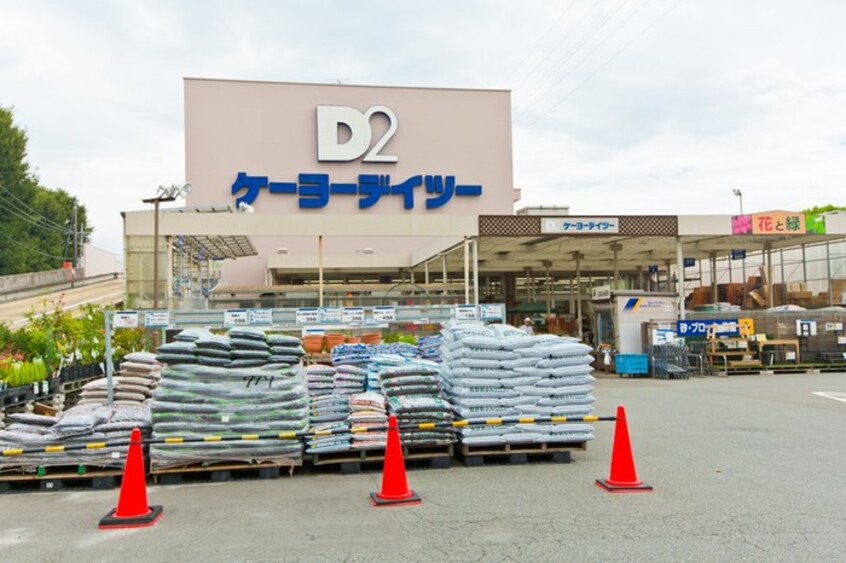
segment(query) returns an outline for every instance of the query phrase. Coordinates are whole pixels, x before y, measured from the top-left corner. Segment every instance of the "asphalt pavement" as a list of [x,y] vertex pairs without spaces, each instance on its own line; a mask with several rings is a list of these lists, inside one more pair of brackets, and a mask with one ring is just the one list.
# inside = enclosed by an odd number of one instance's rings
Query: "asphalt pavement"
[[117,491],[0,495],[0,552],[7,561],[344,561],[841,561],[846,550],[846,402],[813,392],[846,393],[846,374],[797,374],[698,378],[675,381],[603,378],[596,381],[597,414],[613,414],[616,404],[625,404],[639,477],[655,487],[653,493],[609,494],[594,486],[594,479],[608,475],[613,423],[597,423],[595,440],[569,464],[492,465],[467,469],[454,460],[451,470],[409,470],[409,483],[424,498],[420,506],[375,509],[370,506],[367,494],[378,489],[380,474],[297,474],[277,480],[149,487],[150,503],[164,505],[165,517],[153,528],[113,531],[98,531],[97,522],[116,503]]

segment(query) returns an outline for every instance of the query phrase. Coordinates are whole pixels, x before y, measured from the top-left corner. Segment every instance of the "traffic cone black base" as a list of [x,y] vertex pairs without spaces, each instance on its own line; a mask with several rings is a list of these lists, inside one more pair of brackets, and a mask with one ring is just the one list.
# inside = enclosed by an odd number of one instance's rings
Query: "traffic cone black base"
[[421,504],[422,500],[413,490],[410,490],[411,495],[407,498],[394,500],[384,499],[379,497],[379,493],[376,492],[370,493],[371,504],[375,507],[400,506]]
[[604,479],[596,479],[596,485],[608,492],[652,492],[653,487],[644,483],[640,483],[639,485],[623,486],[618,486],[610,484]]
[[149,514],[131,517],[116,517],[115,513],[118,509],[113,509],[105,516],[99,522],[98,528],[103,529],[132,528],[153,526],[163,515],[163,506],[156,506],[150,506]]

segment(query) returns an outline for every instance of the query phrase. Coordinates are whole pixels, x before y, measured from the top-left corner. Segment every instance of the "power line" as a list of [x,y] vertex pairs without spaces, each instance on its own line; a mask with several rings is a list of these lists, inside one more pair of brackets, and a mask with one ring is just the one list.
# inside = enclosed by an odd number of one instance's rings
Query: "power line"
[[579,27],[584,20],[590,15],[601,1],[602,0],[596,0],[586,13],[572,26],[546,54],[536,66],[512,89],[518,90],[545,62],[555,51],[572,33],[575,29]]
[[540,45],[549,33],[570,10],[575,4],[576,0],[572,0],[571,2],[546,30],[530,50],[526,54],[512,71],[508,75],[505,80],[506,84],[511,79]]
[[7,206],[6,208],[13,216],[25,221],[32,222],[30,226],[42,229],[45,229],[50,232],[54,232],[62,234],[66,234],[71,232],[71,227],[66,227],[63,229],[44,224],[40,224],[40,220],[37,218],[27,214],[21,210],[11,206]]
[[4,186],[0,185],[0,189],[1,189],[10,196],[16,201],[35,215],[45,222],[46,225],[51,225],[59,229],[64,229],[65,227],[57,223],[42,215],[37,211],[24,202],[13,193]]
[[617,51],[607,59],[581,82],[569,91],[549,108],[526,126],[524,127],[527,129],[536,123],[577,91],[608,65],[637,40],[658,23],[684,0],[676,0],[673,4]]
[[31,248],[31,245],[24,244],[0,230],[0,235],[14,243],[22,247],[26,248],[28,252],[33,252],[47,257],[64,261],[67,258],[63,256],[58,256],[49,254],[33,248]]
[[[532,99],[534,93],[542,87],[554,77],[556,72],[564,67],[604,26],[608,24],[619,11],[627,0],[620,0],[612,9],[599,20],[590,31],[559,60],[558,64],[558,68],[549,73],[545,78],[535,84],[529,91],[526,97],[526,102]],[[531,104],[535,103],[543,96],[542,92],[540,95],[535,97]],[[522,110],[516,119],[519,119],[525,112]]]
[[[593,47],[583,58],[558,78],[546,91],[550,91],[571,75],[598,51],[609,39],[617,34],[621,29],[626,24],[646,6],[652,0],[645,0],[632,11],[608,34],[597,43]],[[527,114],[530,109],[536,105],[543,99],[544,95],[541,95],[530,104],[521,110],[520,113],[514,121]]]

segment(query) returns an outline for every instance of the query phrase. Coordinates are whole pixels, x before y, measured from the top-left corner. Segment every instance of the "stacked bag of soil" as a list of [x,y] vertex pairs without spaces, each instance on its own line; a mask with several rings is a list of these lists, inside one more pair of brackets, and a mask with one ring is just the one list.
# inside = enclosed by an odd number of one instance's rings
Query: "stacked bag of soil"
[[420,338],[418,341],[418,348],[420,357],[434,362],[441,363],[442,359],[440,352],[440,348],[443,342],[443,338],[440,334]]
[[367,370],[359,366],[342,364],[335,366],[336,372],[334,380],[334,394],[339,395],[351,395],[363,393],[366,389]]
[[[442,330],[444,341],[441,351],[444,361],[443,378],[445,389],[457,416],[464,419],[482,419],[494,417],[583,416],[591,413],[593,404],[590,348],[574,339],[550,335],[530,336],[515,328],[505,325],[486,327],[480,325],[451,323]],[[469,444],[579,442],[592,439],[592,425],[575,423],[558,424],[511,424],[465,427],[460,430],[461,442]]]
[[[167,364],[151,402],[154,438],[181,437],[238,436],[246,434],[266,434],[286,431],[305,432],[309,422],[309,398],[301,363],[268,363],[273,354],[270,337],[259,330],[247,328],[230,329],[226,337],[211,336],[194,333],[192,343],[179,338],[159,348],[157,358]],[[299,439],[264,439],[215,442],[152,444],[151,459],[155,467],[225,461],[257,462],[262,461],[301,462],[302,444]],[[223,352],[228,352],[228,366],[209,363],[226,361]],[[194,362],[189,361],[187,345],[191,345]],[[300,345],[291,341],[290,349]]]
[[[454,431],[444,423],[451,423],[453,418],[451,405],[441,398],[441,377],[439,364],[428,360],[418,359],[405,359],[404,364],[384,366],[379,372],[381,389],[386,396],[389,413],[396,414],[401,429],[400,434],[403,445],[414,446],[433,446],[448,445],[454,441]],[[409,426],[433,422],[441,425],[430,429],[409,428]]]
[[[350,401],[351,412],[347,421],[352,433],[352,449],[372,449],[385,448],[387,439],[387,432],[386,428],[388,420],[385,397],[377,392],[368,391],[364,393],[351,396]],[[382,430],[371,430],[370,427],[382,427]]]
[[[161,376],[162,365],[156,361],[156,356],[148,352],[134,352],[125,356],[120,364],[120,368],[113,380],[113,404],[117,406],[135,406],[145,403],[151,398]],[[81,392],[79,404],[107,405],[108,391],[107,378],[103,377],[90,382],[84,386]]]
[[[23,413],[9,415],[9,423],[5,430],[0,431],[0,450],[13,449],[44,448],[50,446],[74,446],[97,442],[125,441],[129,439],[131,430],[136,427],[141,429],[143,437],[149,437],[151,428],[150,412],[149,407],[142,405],[115,405],[111,407],[94,404],[86,404],[72,407],[57,417]],[[122,446],[8,456],[0,454],[0,470],[33,471],[42,466],[85,465],[95,467],[121,468],[125,462],[127,449],[126,445]]]

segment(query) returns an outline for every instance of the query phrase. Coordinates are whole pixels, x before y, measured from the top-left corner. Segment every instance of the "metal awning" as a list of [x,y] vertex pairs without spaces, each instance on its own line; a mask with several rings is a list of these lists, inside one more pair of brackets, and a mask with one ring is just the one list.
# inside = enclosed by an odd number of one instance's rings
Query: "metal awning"
[[[187,252],[194,259],[203,260],[208,259],[212,260],[233,259],[250,256],[254,256],[258,254],[256,249],[249,237],[242,235],[194,235],[192,236],[180,236],[174,237],[174,245],[177,250]],[[183,214],[198,213],[235,213],[234,209],[228,205],[205,205],[199,206],[186,207],[163,210],[169,213],[179,213]]]

